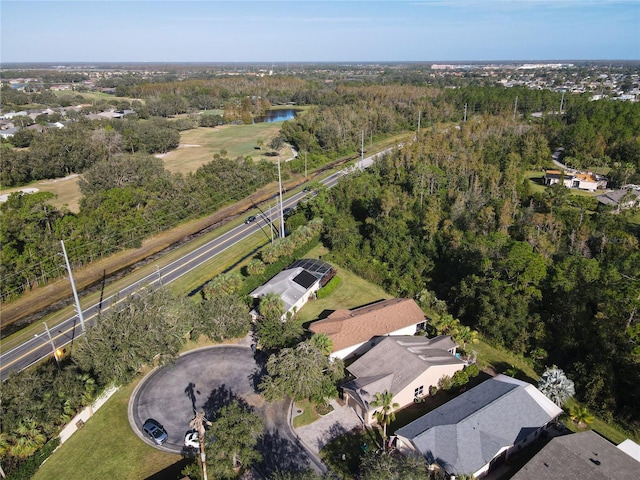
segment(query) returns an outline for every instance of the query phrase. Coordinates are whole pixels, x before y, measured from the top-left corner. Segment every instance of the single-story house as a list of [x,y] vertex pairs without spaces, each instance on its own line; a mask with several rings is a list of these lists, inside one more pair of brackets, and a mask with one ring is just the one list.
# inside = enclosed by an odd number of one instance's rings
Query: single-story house
[[14,135],[19,129],[19,127],[12,127],[14,128],[9,128],[0,130],[0,138],[6,139],[14,136]]
[[312,323],[309,328],[315,334],[326,334],[332,341],[332,357],[343,359],[365,353],[376,343],[372,338],[388,335],[414,335],[419,328],[425,326],[425,315],[413,299],[395,299],[381,300],[381,301],[351,310],[341,309],[335,311],[326,318]]
[[429,394],[429,388],[434,385],[445,375],[452,376],[455,372],[464,368],[467,364],[455,355],[457,346],[450,336],[439,336],[431,339],[421,336],[386,336],[380,338],[376,346],[363,355],[346,369],[355,378],[342,386],[345,400],[365,423],[372,424],[375,420],[374,412],[379,408],[369,406],[376,393],[387,391],[393,395],[393,402],[398,404],[398,409],[406,407],[418,399]]
[[[568,188],[578,189],[592,191],[596,191],[599,186],[602,188],[603,180],[598,178],[593,173],[566,172],[562,172],[558,170],[546,170],[544,179],[547,186],[558,184],[562,180],[564,186]],[[606,181],[604,185],[606,186]]]
[[534,385],[503,375],[499,375],[480,384],[396,431],[398,449],[406,454],[420,454],[426,458],[433,470],[453,478],[458,475],[472,475],[477,478],[484,475],[510,455],[536,439],[562,413],[562,409],[546,397]]
[[562,480],[614,480],[631,479],[640,477],[640,463],[622,450],[592,431],[580,432],[552,438],[548,444],[543,448],[513,476],[511,480],[537,480],[543,478]]
[[[283,321],[286,320],[288,314],[295,314],[321,286],[325,285],[335,273],[335,269],[329,264],[320,260],[312,259],[303,259],[295,262],[272,278],[268,282],[251,292],[250,296],[257,299],[269,293],[276,293],[282,298],[284,305]],[[256,317],[258,312],[252,311],[252,316]]]
[[621,211],[621,210],[634,208],[640,205],[640,188],[630,188],[626,189],[621,189],[608,192],[596,197],[599,203],[610,206],[617,212]]

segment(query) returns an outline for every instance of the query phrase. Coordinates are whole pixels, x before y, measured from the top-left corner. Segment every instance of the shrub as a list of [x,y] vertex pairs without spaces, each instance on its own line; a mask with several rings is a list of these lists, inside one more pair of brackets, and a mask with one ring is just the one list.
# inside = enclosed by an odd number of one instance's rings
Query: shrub
[[478,365],[474,363],[466,367],[465,370],[469,378],[473,378],[477,376],[478,376],[480,371]]
[[438,391],[438,387],[435,385],[431,385],[429,388],[429,395],[432,396],[436,395]]
[[453,385],[453,382],[451,377],[447,375],[443,375],[445,376],[441,377],[438,383],[439,388],[446,391],[450,389]]
[[461,387],[465,385],[469,380],[469,376],[466,370],[460,370],[455,372],[452,378],[452,386],[459,387]]
[[318,290],[316,295],[318,299],[328,297],[341,283],[340,277],[334,276],[326,285]]
[[47,443],[33,455],[22,462],[12,471],[8,472],[8,478],[15,480],[23,480],[31,479],[45,460],[52,454],[59,444],[59,438],[56,437]]

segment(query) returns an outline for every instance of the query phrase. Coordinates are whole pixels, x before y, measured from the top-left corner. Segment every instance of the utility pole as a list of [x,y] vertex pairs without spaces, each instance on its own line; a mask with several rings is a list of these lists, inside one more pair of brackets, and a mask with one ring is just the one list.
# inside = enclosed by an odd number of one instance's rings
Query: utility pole
[[560,108],[560,114],[562,114],[563,106],[565,91],[563,90],[561,99]]
[[45,328],[47,334],[52,348],[54,358],[56,362],[58,369],[61,370],[60,364],[55,346],[53,342],[53,340],[47,325],[44,321],[43,324]]
[[281,230],[281,238],[285,238],[284,218],[283,209],[283,201],[282,188],[281,175],[280,160],[278,157],[278,164],[277,162],[278,170],[279,193],[280,201],[280,208]]
[[514,111],[513,116],[514,120],[516,119],[517,109],[518,100],[518,96],[516,96],[515,99],[514,107]]
[[465,103],[464,106],[464,120],[462,121],[466,122],[467,118],[467,103]]
[[361,162],[362,160],[361,168],[363,168],[364,160],[364,129],[362,130],[361,145]]
[[77,314],[81,324],[82,333],[86,333],[86,331],[82,309],[79,300],[74,280],[72,274],[72,272],[63,240],[61,240],[61,243],[66,265],[68,272],[76,307]]
[[305,179],[309,178],[308,177],[307,162],[307,153],[305,150]]
[[418,126],[417,130],[418,134],[420,132],[421,120],[421,110],[419,110],[418,122]]

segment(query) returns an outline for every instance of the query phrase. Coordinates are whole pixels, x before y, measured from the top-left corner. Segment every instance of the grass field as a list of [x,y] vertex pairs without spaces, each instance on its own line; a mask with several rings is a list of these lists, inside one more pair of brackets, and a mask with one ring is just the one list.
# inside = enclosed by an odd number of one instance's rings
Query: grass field
[[[263,158],[275,162],[278,158],[282,161],[292,157],[291,149],[285,146],[281,151],[279,157],[269,157],[263,155],[269,151],[267,144],[280,133],[280,123],[257,123],[249,125],[224,125],[213,128],[200,127],[195,129],[187,130],[181,133],[180,147],[164,155],[163,159],[166,169],[172,172],[178,172],[185,173],[195,171],[198,167],[211,161],[215,153],[226,150],[229,158],[243,157],[250,156],[256,161]],[[258,139],[262,139],[264,143],[262,150],[256,149]]]
[[[166,170],[176,173],[188,173],[211,161],[215,153],[226,150],[229,158],[252,156],[256,162],[262,158],[275,162],[279,159],[285,161],[293,156],[290,147],[286,146],[282,149],[279,156],[268,157],[263,155],[269,151],[267,146],[272,139],[279,134],[281,123],[260,123],[249,125],[225,125],[214,128],[198,128],[181,132],[180,146],[174,150],[162,155]],[[20,187],[5,189],[0,189],[0,195],[11,193],[27,188],[36,188],[40,191],[51,192],[58,196],[49,203],[59,208],[65,207],[75,213],[79,212],[79,203],[81,195],[77,182],[77,174],[65,178],[37,181]],[[256,148],[258,139],[262,139],[264,143],[262,150]],[[91,94],[98,97],[103,96],[114,98],[106,94],[95,93]]]
[[118,390],[103,407],[99,409],[89,421],[54,453],[36,473],[33,480],[92,479],[98,480],[127,479],[135,480],[146,478],[173,465],[181,460],[181,456],[176,454],[168,454],[146,444],[135,435],[130,427],[128,419],[128,401],[135,387],[134,383]]

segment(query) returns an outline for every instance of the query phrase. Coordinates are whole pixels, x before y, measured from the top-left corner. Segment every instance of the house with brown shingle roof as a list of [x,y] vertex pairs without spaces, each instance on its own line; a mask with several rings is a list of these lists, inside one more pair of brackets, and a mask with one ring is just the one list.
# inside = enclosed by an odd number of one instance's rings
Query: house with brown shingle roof
[[315,334],[325,334],[331,339],[333,347],[331,357],[343,359],[362,354],[369,350],[385,336],[390,335],[414,335],[419,328],[425,324],[425,315],[413,299],[395,299],[381,300],[381,301],[351,310],[340,309],[333,312],[325,319],[314,322],[310,326],[310,330]]

